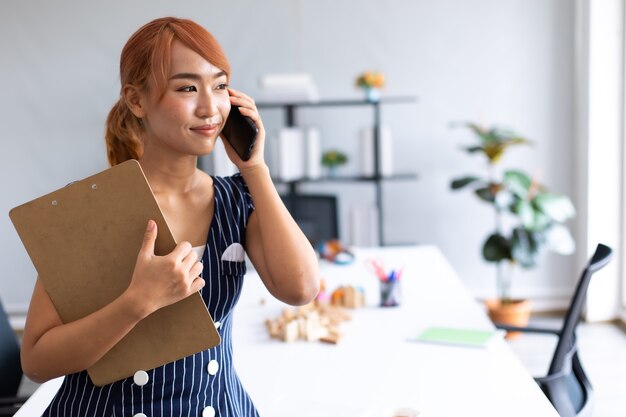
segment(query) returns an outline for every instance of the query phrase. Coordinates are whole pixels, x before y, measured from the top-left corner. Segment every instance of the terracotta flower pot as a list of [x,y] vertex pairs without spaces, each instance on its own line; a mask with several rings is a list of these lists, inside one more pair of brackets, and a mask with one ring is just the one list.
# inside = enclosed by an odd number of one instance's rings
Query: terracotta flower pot
[[[490,299],[485,301],[490,319],[495,323],[500,323],[515,326],[524,327],[528,325],[531,311],[531,304],[530,300],[512,300],[508,303],[502,303],[500,299]],[[518,337],[522,334],[519,332],[507,332],[505,337],[510,340]]]

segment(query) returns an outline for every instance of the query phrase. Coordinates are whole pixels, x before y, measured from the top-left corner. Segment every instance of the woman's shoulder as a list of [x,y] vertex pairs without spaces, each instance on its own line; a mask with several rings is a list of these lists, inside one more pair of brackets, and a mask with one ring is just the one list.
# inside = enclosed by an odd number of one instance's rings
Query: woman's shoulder
[[236,173],[229,176],[212,176],[212,178],[216,187],[219,186],[223,188],[232,190],[235,189],[247,192],[247,186],[243,177],[240,173]]
[[254,209],[254,204],[250,193],[241,173],[237,173],[233,175],[224,177],[214,177],[215,191],[223,202],[229,202],[233,206],[245,208],[242,212],[246,219]]

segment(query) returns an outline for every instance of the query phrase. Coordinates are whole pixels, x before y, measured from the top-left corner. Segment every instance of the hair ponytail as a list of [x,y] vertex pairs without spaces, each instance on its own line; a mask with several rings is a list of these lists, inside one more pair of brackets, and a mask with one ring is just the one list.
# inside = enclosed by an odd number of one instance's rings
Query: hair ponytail
[[106,123],[106,129],[105,138],[107,150],[107,157],[110,165],[113,166],[130,159],[139,159],[143,151],[143,147],[140,136],[142,128],[140,120],[134,116],[122,98],[110,110]]

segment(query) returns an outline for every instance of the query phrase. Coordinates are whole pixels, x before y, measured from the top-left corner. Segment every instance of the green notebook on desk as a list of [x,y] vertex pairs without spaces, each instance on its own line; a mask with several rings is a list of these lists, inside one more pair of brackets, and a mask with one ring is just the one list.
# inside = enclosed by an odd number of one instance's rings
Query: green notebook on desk
[[480,330],[440,327],[430,327],[419,334],[415,340],[419,342],[434,343],[472,347],[485,347],[496,337],[501,337],[503,332],[495,330]]

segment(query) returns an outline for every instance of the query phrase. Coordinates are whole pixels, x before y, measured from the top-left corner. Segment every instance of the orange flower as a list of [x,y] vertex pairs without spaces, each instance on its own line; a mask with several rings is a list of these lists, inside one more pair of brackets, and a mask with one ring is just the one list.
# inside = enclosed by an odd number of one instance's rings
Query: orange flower
[[357,77],[356,82],[356,87],[369,88],[381,88],[384,86],[385,82],[384,74],[382,72],[373,70],[368,70]]

